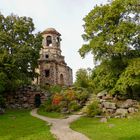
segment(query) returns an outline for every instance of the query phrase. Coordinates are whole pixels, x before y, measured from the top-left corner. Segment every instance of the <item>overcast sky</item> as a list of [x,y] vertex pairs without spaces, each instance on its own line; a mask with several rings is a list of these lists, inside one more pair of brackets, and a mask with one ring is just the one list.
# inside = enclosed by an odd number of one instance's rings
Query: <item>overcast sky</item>
[[94,66],[92,56],[89,55],[84,59],[81,58],[78,52],[78,50],[82,45],[84,43],[81,36],[84,32],[83,33],[83,28],[82,26],[84,23],[82,19],[88,14],[93,7],[97,4],[105,3],[108,0],[0,0],[0,10],[2,14],[6,15],[10,15],[11,13],[15,14],[19,16],[27,16],[33,18],[34,23],[36,28],[36,31],[42,31],[46,29],[51,27],[55,28],[58,32],[60,32],[62,36],[61,35],[62,40],[61,45],[62,53],[65,57],[66,62],[73,70],[74,75],[75,77],[75,72],[80,68],[89,68],[87,67],[93,68]]

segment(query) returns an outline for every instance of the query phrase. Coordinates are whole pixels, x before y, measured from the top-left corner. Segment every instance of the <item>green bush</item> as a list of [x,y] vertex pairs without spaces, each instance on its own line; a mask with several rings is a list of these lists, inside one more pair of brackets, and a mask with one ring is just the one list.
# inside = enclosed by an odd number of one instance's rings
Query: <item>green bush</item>
[[62,101],[61,101],[59,105],[61,109],[62,108],[68,108],[68,106],[69,102],[65,100],[64,100]]
[[50,86],[49,89],[50,93],[55,94],[56,93],[60,93],[62,91],[62,87],[58,85],[53,85],[55,86]]
[[71,87],[71,88],[62,89],[60,86],[53,86],[51,87],[50,88],[50,92],[52,93],[50,99],[45,102],[42,106],[44,109],[44,111],[48,111],[48,112],[52,111],[56,111],[59,112],[63,110],[66,110],[70,112],[75,111],[76,111],[82,107],[85,103],[87,100],[89,96],[88,90],[87,92],[84,88],[79,88],[75,89]]
[[80,106],[76,100],[70,102],[68,107],[69,111],[73,112],[74,111],[78,111],[76,110],[80,109],[81,106]]
[[81,91],[83,92],[79,91],[81,92],[76,92],[76,99],[79,101],[86,101],[88,99],[89,95],[87,91]]
[[42,109],[47,112],[51,112],[53,110],[52,105],[52,100],[51,99],[47,99],[41,106]]
[[60,110],[61,110],[59,105],[52,105],[52,111],[60,112]]
[[86,112],[87,116],[92,117],[96,116],[97,115],[101,115],[102,112],[99,106],[99,101],[98,100],[94,100],[92,103],[87,106]]

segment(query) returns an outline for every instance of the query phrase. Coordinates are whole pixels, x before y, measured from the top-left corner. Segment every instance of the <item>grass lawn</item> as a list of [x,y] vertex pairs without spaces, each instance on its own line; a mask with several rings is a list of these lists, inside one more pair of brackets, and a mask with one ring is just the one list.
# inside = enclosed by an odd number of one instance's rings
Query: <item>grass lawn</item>
[[0,140],[55,140],[50,132],[50,130],[49,126],[46,125],[46,123],[38,119],[31,116],[30,117],[29,111],[21,110],[10,110],[5,113],[7,114],[1,115],[0,116]]
[[138,115],[133,116],[133,118],[127,119],[111,119],[106,123],[101,123],[99,119],[95,118],[82,117],[78,120],[74,122],[71,124],[71,128],[86,135],[87,136],[92,140],[140,140],[140,113],[136,114]]
[[38,109],[38,114],[52,118],[56,118],[60,119],[68,117],[67,116],[67,115],[57,112],[47,112],[45,111],[41,108]]

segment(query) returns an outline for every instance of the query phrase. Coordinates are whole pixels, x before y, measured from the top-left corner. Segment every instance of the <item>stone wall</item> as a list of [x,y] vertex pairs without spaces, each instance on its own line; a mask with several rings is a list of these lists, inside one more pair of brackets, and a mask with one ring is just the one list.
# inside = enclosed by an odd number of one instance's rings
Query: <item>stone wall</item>
[[132,114],[139,111],[140,106],[138,101],[130,99],[122,100],[118,99],[115,97],[113,97],[110,95],[105,91],[102,92],[98,94],[97,93],[97,97],[100,103],[99,106],[101,107],[102,111],[105,115],[110,117],[121,118],[126,117],[130,114]]
[[37,88],[32,86],[27,86],[29,87],[23,87],[19,89],[14,93],[7,93],[7,95],[5,95],[6,103],[6,107],[9,108],[19,108],[17,109],[24,108],[34,108],[35,106],[35,96],[38,95],[40,96],[41,103],[42,103],[46,100],[49,95],[48,93],[44,92]]

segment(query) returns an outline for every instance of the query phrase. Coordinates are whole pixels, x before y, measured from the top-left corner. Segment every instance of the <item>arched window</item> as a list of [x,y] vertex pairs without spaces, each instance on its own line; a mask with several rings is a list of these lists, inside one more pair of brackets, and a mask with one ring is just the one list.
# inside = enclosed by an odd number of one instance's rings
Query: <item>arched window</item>
[[58,36],[56,40],[59,44],[60,41],[60,38]]
[[52,37],[51,36],[47,36],[46,39],[46,45],[48,46],[52,46]]
[[60,74],[60,85],[64,85],[64,78],[63,74]]

